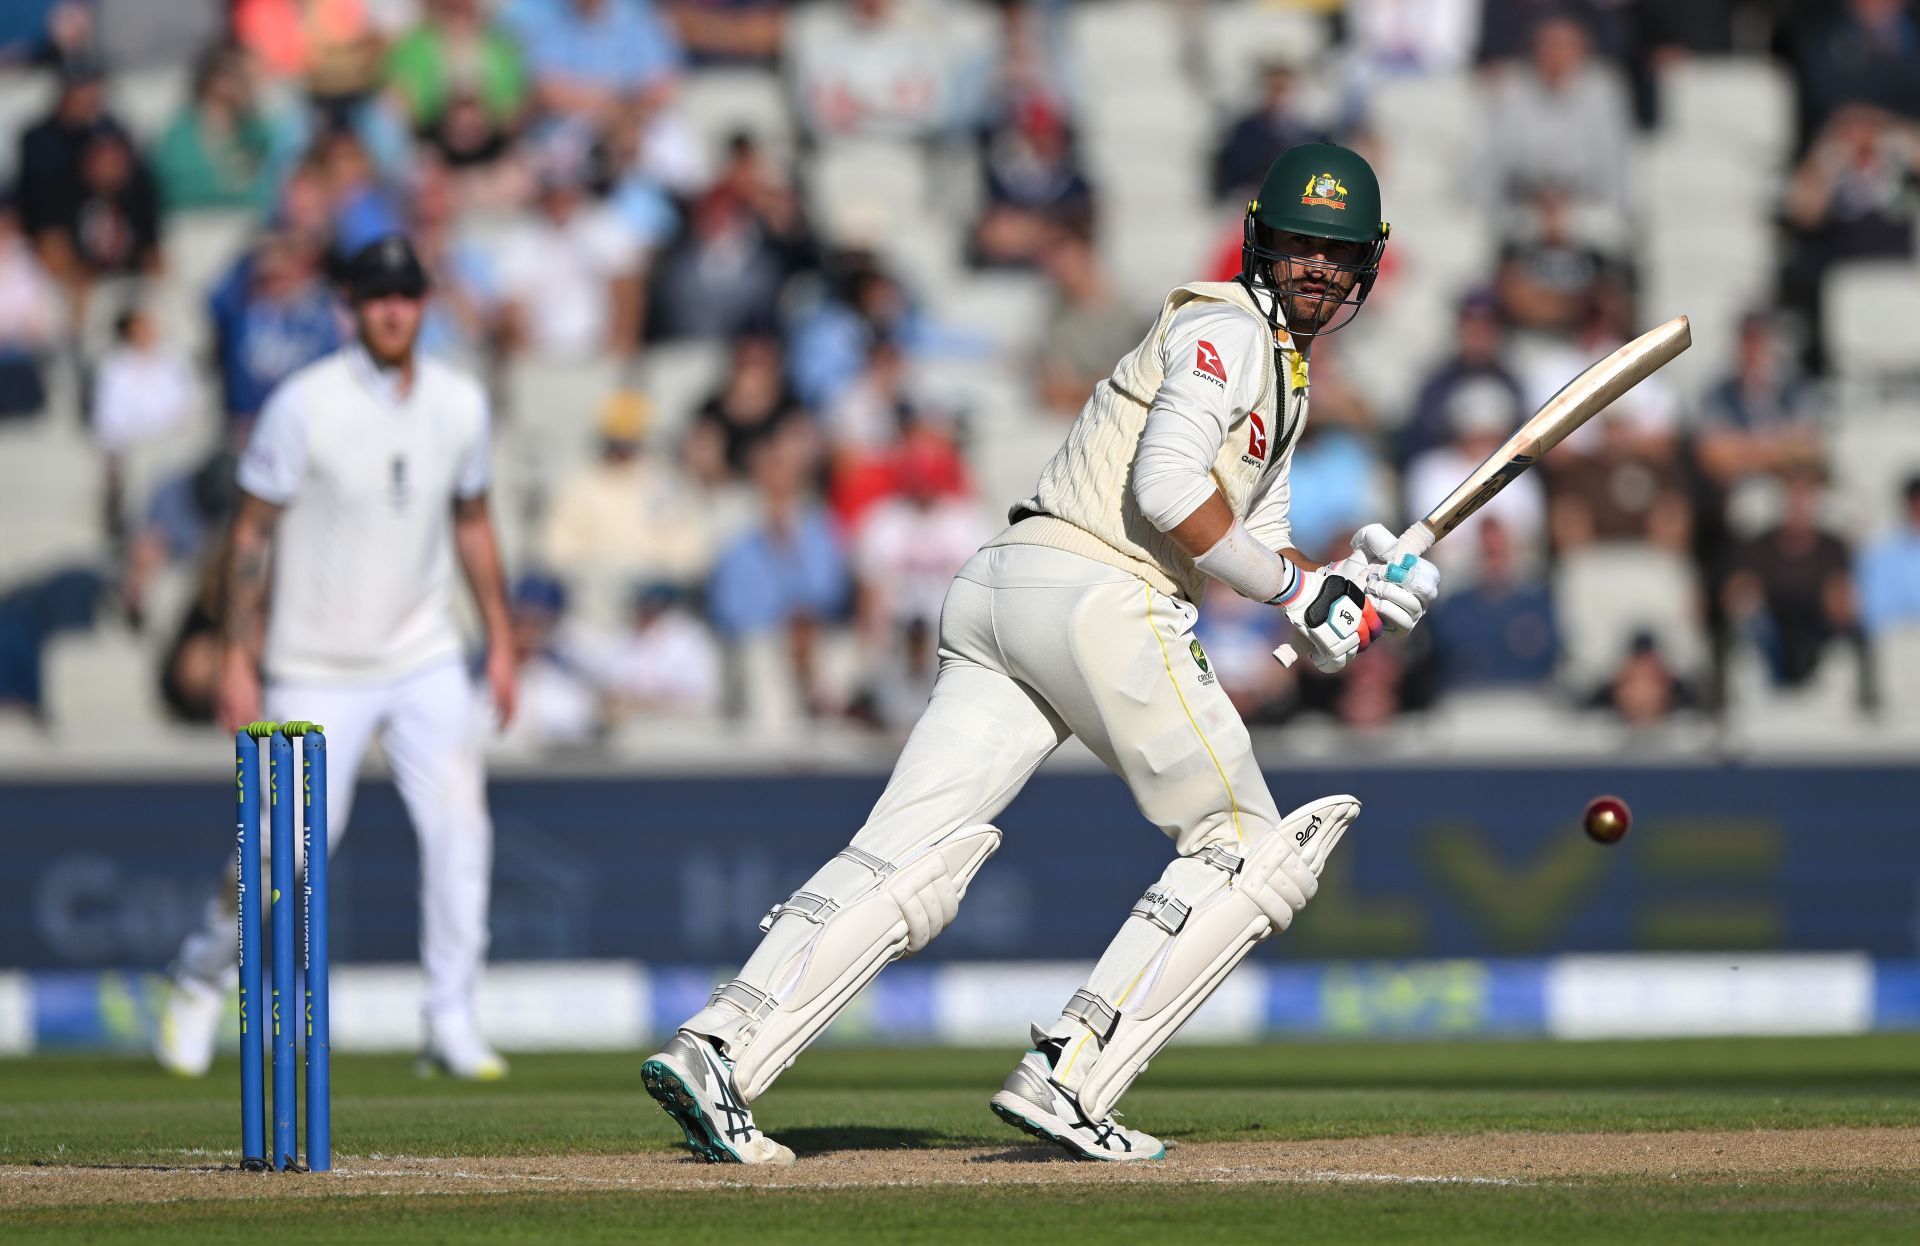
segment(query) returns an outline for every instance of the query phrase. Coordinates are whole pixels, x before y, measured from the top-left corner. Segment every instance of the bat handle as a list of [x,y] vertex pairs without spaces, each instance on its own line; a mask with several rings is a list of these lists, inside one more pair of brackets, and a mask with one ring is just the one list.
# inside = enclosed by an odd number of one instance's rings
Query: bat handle
[[[1432,528],[1424,521],[1417,521],[1403,532],[1387,556],[1387,561],[1392,562],[1407,554],[1422,558],[1431,548],[1437,538]],[[1291,643],[1282,643],[1272,654],[1284,668],[1292,668],[1299,660],[1299,653]]]

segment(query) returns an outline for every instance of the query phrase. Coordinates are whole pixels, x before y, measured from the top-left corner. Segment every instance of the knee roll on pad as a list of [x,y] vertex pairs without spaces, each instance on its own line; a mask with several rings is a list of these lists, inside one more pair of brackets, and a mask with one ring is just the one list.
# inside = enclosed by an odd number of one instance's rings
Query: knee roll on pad
[[1174,862],[1160,882],[1142,897],[1086,988],[1074,995],[1053,1035],[1070,1039],[1057,1064],[1056,1079],[1077,1095],[1084,1111],[1095,1120],[1104,1116],[1151,1059],[1259,941],[1285,928],[1317,891],[1317,879],[1326,858],[1359,812],[1359,802],[1342,794],[1301,806],[1255,842],[1244,858],[1215,847]]
[[896,864],[851,846],[837,855],[799,891],[768,913],[761,926],[768,936],[741,976],[717,989],[706,1007],[682,1027],[722,1043],[733,1063],[737,1091],[749,1102],[758,1096],[888,962],[921,950],[950,924],[972,878],[1000,843],[1000,833],[990,825],[966,826]]

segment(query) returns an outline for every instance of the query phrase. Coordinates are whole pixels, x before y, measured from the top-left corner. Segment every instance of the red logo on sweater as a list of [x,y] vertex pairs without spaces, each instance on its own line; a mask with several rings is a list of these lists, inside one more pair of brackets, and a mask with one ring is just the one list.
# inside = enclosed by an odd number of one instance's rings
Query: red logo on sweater
[[1249,427],[1248,458],[1264,462],[1268,449],[1268,439],[1263,420],[1257,412],[1248,411]]
[[1215,347],[1207,340],[1199,340],[1197,347],[1196,369],[1214,378],[1224,385],[1227,379],[1223,363]]

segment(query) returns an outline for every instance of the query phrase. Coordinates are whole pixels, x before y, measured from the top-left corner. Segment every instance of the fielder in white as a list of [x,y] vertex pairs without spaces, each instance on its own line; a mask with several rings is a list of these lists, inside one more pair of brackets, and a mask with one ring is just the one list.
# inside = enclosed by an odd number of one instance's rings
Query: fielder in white
[[1282,815],[1267,790],[1244,726],[1205,663],[1192,631],[1207,578],[1284,611],[1318,669],[1337,672],[1383,629],[1410,630],[1437,594],[1438,572],[1421,559],[1381,563],[1395,536],[1377,524],[1356,535],[1353,555],[1334,567],[1315,567],[1288,540],[1288,465],[1306,416],[1312,339],[1351,320],[1373,285],[1387,238],[1376,178],[1362,157],[1339,146],[1294,147],[1276,162],[1248,210],[1239,280],[1185,285],[1169,295],[1153,329],[1092,395],[1031,496],[956,577],[943,609],[937,686],[869,820],[847,847],[766,917],[761,947],[643,1068],[643,1080],[701,1157],[714,1162],[792,1163],[792,1152],[756,1129],[750,1105],[886,963],[923,948],[951,922],[970,881],[1001,840],[991,821],[1067,736],[1076,735],[1129,785],[1144,816],[1172,838],[1176,857],[1139,900],[1087,980],[1020,1062],[990,1105],[1004,1120],[1086,1159],[1147,1160],[1165,1154],[1158,1139],[1117,1124],[1111,1109],[1130,1083],[1256,943],[1288,925],[1316,891],[1321,865],[1359,811],[1351,796],[1329,796]]
[[[513,714],[515,686],[500,557],[487,503],[489,476],[488,403],[478,382],[414,351],[428,282],[406,239],[393,235],[352,256],[346,277],[358,341],[289,377],[267,402],[237,470],[241,494],[228,549],[227,647],[219,695],[220,716],[228,729],[260,717],[315,720],[327,729],[332,843],[347,825],[358,765],[377,730],[417,835],[421,868],[421,953],[426,982],[424,1066],[483,1081],[505,1076],[506,1064],[482,1039],[472,1005],[487,946],[492,830],[485,798],[480,732],[484,729],[453,611],[453,566],[456,558],[475,596],[488,636],[487,679],[502,722]],[[162,1064],[196,1077],[209,1067],[237,953],[229,886],[181,949],[156,1046]]]

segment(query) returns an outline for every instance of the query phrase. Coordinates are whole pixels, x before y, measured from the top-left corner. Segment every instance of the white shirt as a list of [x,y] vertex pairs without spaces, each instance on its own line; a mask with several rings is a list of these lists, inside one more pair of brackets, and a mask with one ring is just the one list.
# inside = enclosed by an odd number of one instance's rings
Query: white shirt
[[115,453],[143,441],[154,439],[185,423],[193,414],[199,391],[191,368],[184,358],[164,350],[142,351],[122,347],[111,352],[102,360],[95,384],[93,415],[94,434],[104,450]]
[[862,522],[856,544],[855,563],[860,579],[885,597],[890,618],[897,624],[921,622],[936,626],[948,588],[956,574],[991,533],[978,505],[966,499],[943,499],[924,509],[903,498],[891,498],[876,504]]
[[520,305],[534,352],[555,358],[580,358],[595,354],[604,346],[612,314],[610,285],[614,280],[636,271],[641,260],[641,241],[610,209],[582,204],[562,225],[543,215],[519,225],[505,240],[499,259],[501,286],[507,297]]
[[616,696],[654,709],[695,715],[710,714],[719,708],[722,673],[718,646],[702,622],[677,608],[661,614],[644,629],[630,630],[614,640],[598,663],[600,678]]
[[401,396],[394,375],[383,375],[357,343],[300,370],[270,395],[238,466],[237,481],[247,493],[285,508],[276,534],[266,667],[270,677],[292,683],[339,683],[387,680],[459,654],[462,645],[452,610],[454,501],[484,495],[489,483],[488,403],[478,383],[438,361],[417,356],[412,387]]

